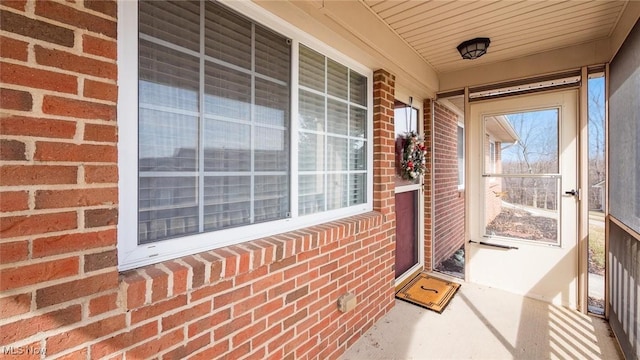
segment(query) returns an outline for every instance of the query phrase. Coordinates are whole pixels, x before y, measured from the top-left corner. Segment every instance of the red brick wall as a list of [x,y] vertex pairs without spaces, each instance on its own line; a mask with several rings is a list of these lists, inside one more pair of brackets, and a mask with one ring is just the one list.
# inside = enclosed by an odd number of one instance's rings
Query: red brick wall
[[433,201],[432,174],[431,170],[433,165],[432,162],[433,149],[432,138],[432,124],[431,120],[432,116],[432,111],[431,109],[433,100],[429,99],[425,99],[423,106],[423,114],[424,142],[427,152],[427,167],[428,171],[425,175],[424,180],[424,239],[424,270],[433,270],[432,254],[433,246],[432,236],[433,232]]
[[465,213],[464,192],[458,189],[457,137],[458,115],[439,103],[435,101],[434,108],[434,126],[435,140],[433,145],[434,157],[434,179],[433,200],[434,204],[433,225],[434,229],[433,242],[433,264],[436,268],[439,263],[449,257],[464,244],[464,225]]
[[[395,86],[395,76],[383,70],[379,70],[374,73],[374,95],[373,93],[374,108],[374,210],[381,212],[388,221],[389,225],[395,228],[395,129],[393,120],[394,116]],[[389,231],[389,236],[395,236],[395,232]]]
[[[336,358],[393,306],[393,234],[396,226],[393,214],[393,131],[388,114],[393,114],[393,76],[383,71],[376,73],[374,161],[375,175],[374,212],[300,230],[119,273],[116,267],[118,187],[116,105],[117,92],[116,35],[116,2],[85,0],[81,2],[3,1],[0,6],[0,38],[2,115],[0,125],[0,349],[17,353],[44,349],[48,359],[220,358],[276,358],[317,359]],[[336,299],[347,291],[355,294],[359,305],[346,315],[337,311]],[[0,354],[0,358],[31,358]]]

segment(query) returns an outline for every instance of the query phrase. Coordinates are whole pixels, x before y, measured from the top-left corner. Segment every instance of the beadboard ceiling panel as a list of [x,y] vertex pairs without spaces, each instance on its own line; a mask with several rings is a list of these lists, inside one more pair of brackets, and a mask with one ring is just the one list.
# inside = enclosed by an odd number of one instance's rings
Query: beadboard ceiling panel
[[[439,73],[446,73],[486,64],[520,58],[607,38],[611,36],[630,0],[610,1],[591,1],[579,0],[557,1],[540,1],[526,0],[520,1],[490,0],[469,1],[451,0],[361,0],[361,2]],[[488,37],[492,40],[487,54],[477,60],[462,60],[456,49],[457,44],[476,37]]]

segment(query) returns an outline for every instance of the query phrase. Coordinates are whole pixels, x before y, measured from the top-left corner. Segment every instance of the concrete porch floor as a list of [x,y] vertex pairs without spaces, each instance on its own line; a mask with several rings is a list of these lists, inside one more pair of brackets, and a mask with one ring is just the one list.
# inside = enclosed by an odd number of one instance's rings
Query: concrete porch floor
[[396,299],[396,306],[364,335],[342,356],[341,360],[412,359],[608,359],[623,359],[607,322],[601,318],[589,316],[561,307],[487,287],[458,281],[463,285],[443,313],[439,314]]

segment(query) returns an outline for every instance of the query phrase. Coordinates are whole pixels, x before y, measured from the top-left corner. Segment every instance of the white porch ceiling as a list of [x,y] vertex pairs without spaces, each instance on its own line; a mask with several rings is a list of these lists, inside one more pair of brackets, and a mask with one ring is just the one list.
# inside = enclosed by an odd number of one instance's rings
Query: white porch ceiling
[[[360,1],[434,69],[439,74],[459,71],[478,66],[522,58],[550,51],[610,38],[629,4],[629,0],[614,1],[610,0],[601,1],[570,0],[566,1],[518,1],[488,0],[470,1],[448,0],[362,0]],[[462,42],[476,37],[488,37],[492,40],[487,54],[477,60],[462,60],[455,46]]]
[[[500,83],[573,70],[586,66],[601,65],[611,60],[631,29],[640,18],[640,0],[369,0],[252,0],[285,21],[322,41],[341,53],[372,69],[385,69],[396,76],[396,82],[408,92],[424,98],[433,98],[436,93],[458,90],[469,87]],[[490,37],[491,43],[487,54],[477,60],[462,60],[456,49],[458,43],[476,37]]]

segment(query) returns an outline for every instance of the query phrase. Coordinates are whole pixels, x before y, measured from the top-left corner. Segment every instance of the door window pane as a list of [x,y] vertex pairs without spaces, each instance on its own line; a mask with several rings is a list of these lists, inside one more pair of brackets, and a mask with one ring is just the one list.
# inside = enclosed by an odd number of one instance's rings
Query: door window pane
[[398,101],[395,104],[394,115],[395,143],[395,186],[400,186],[404,185],[417,184],[420,180],[419,178],[412,180],[403,178],[401,165],[403,157],[403,151],[405,144],[405,135],[410,132],[418,133],[418,120],[419,113],[418,109],[413,108],[408,105]]
[[484,116],[484,151],[485,235],[553,244],[559,244],[559,218],[560,184],[558,148],[559,121],[558,108],[538,111]]
[[485,199],[485,235],[556,244],[558,243],[559,197],[560,178],[539,178],[508,176],[500,178],[498,182],[490,182],[491,178],[485,178],[485,185],[488,190]]
[[[558,108],[538,111],[490,116],[485,116],[485,134],[496,140],[496,147],[499,143],[501,148],[496,150],[499,154],[502,164],[494,170],[504,174],[555,174],[559,173],[558,152],[558,141],[559,117]],[[489,163],[485,162],[485,173],[491,172]]]

